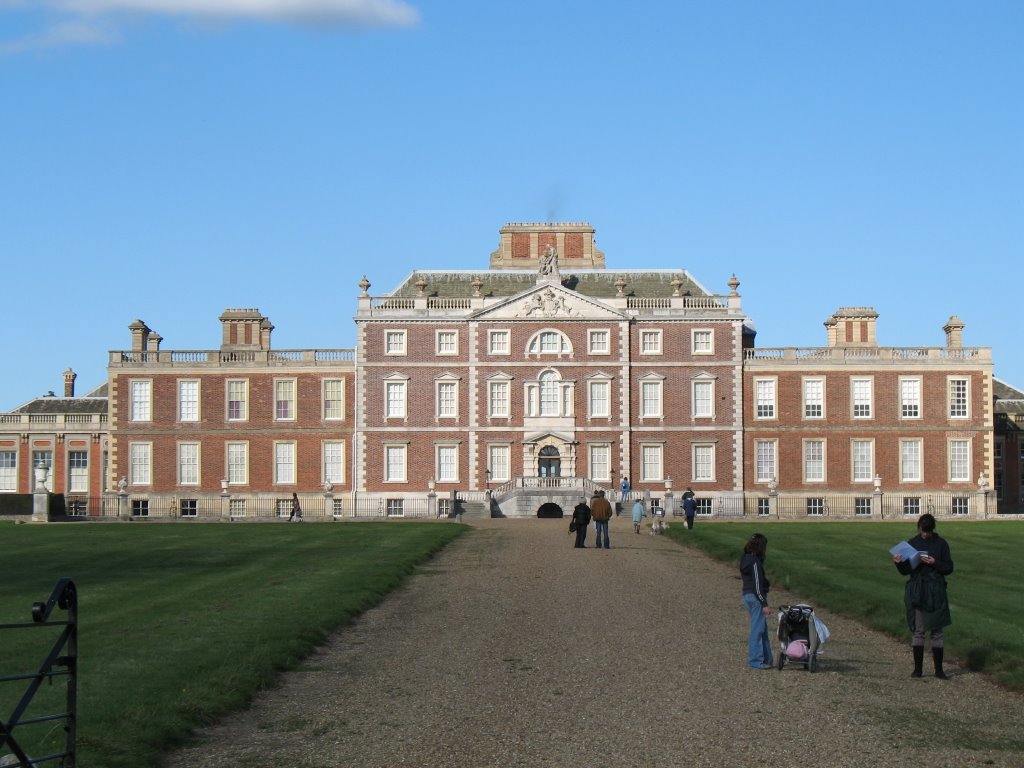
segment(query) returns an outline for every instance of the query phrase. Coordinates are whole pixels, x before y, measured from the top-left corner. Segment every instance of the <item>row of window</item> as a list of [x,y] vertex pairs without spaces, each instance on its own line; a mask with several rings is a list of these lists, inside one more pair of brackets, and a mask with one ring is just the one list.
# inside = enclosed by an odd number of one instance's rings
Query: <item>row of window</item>
[[[73,493],[88,493],[89,483],[89,452],[84,450],[72,450],[67,452],[67,491]],[[18,488],[18,452],[13,450],[1,450],[0,455],[0,492],[16,492]],[[46,485],[52,489],[53,452],[49,450],[33,450],[32,455],[32,467],[44,466],[50,475]]]
[[[198,442],[178,442],[176,460],[177,484],[185,486],[201,484],[202,444]],[[132,486],[152,485],[154,472],[153,459],[153,445],[149,442],[130,442],[128,447],[129,481]],[[274,484],[291,485],[296,484],[297,451],[296,442],[276,440],[273,444],[271,471]],[[245,441],[228,442],[225,447],[226,470],[224,477],[230,485],[248,485],[250,473],[249,442]],[[321,465],[322,481],[337,484],[343,483],[345,475],[345,443],[341,441],[324,441],[321,445]]]
[[[575,382],[563,380],[556,370],[546,370],[535,380],[523,383],[524,410],[526,417],[551,417],[574,416]],[[639,418],[664,418],[665,376],[651,373],[640,379]],[[409,377],[393,373],[384,380],[384,417],[404,419],[408,413]],[[495,374],[487,383],[487,417],[492,418],[509,418],[511,414],[512,377],[505,374]],[[589,378],[586,385],[588,418],[607,418],[611,416],[612,377],[599,374]],[[451,374],[435,379],[435,418],[459,419],[459,379]],[[715,418],[715,377],[705,374],[691,380],[691,417],[711,419]]]
[[[850,402],[850,413],[854,419],[875,419],[874,379],[870,376],[854,376],[849,378]],[[901,420],[922,419],[922,377],[899,377],[897,412]],[[803,377],[802,382],[802,419],[824,419],[826,415],[826,377]],[[756,377],[754,381],[754,417],[761,420],[778,418],[778,383],[775,377]],[[946,402],[946,411],[949,418],[970,418],[969,377],[947,377]]]
[[[177,384],[177,398],[176,421],[184,423],[201,421],[201,381],[197,379],[178,379]],[[297,381],[293,378],[278,378],[273,380],[273,419],[277,421],[295,421],[298,415],[297,396]],[[223,416],[227,421],[246,421],[249,417],[250,392],[249,379],[225,380],[225,408]],[[131,379],[130,384],[129,420],[133,422],[149,422],[153,420],[153,384],[151,379]],[[343,420],[345,413],[344,401],[345,389],[345,379],[324,379],[321,383],[321,417],[325,420]]]
[[[526,354],[573,354],[572,344],[564,333],[554,330],[543,330],[530,337],[525,347]],[[435,355],[440,356],[453,356],[459,354],[459,334],[457,330],[442,329],[435,331]],[[489,329],[487,340],[487,350],[489,355],[511,355],[511,329]],[[408,338],[406,329],[384,330],[384,350],[386,355],[403,356],[408,354]],[[588,353],[592,355],[608,355],[611,351],[611,329],[591,329],[587,331]],[[663,355],[662,329],[644,329],[639,332],[639,352],[644,355]],[[706,329],[691,329],[691,354],[696,355],[714,355],[714,331]]]
[[[805,483],[823,483],[827,481],[827,439],[804,439],[802,443],[802,476]],[[872,482],[876,474],[874,454],[876,441],[869,439],[851,439],[850,444],[850,476],[853,482]],[[899,482],[924,482],[923,460],[923,439],[899,439]],[[969,440],[953,439],[947,441],[946,481],[951,482],[971,482],[971,444]],[[778,479],[778,440],[755,440],[755,481],[759,483],[770,483]]]
[[[593,443],[586,447],[587,467],[582,468],[582,474],[598,482],[612,482],[612,443]],[[384,482],[403,483],[408,482],[408,464],[409,446],[405,442],[384,445]],[[487,476],[490,482],[501,483],[512,479],[512,444],[494,443],[487,446]],[[461,483],[459,460],[460,445],[435,445],[435,479],[441,483]],[[660,443],[642,443],[640,447],[640,481],[659,482],[664,481],[664,445]],[[715,443],[691,443],[693,473],[692,482],[712,482],[716,480]]]

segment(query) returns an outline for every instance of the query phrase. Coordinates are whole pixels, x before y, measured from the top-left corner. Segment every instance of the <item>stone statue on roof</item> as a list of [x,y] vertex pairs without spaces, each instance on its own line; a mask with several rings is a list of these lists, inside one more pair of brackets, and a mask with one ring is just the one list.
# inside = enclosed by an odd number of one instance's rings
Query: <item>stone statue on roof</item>
[[558,274],[558,255],[557,251],[553,246],[549,244],[541,255],[539,261],[539,274],[542,276],[550,276]]

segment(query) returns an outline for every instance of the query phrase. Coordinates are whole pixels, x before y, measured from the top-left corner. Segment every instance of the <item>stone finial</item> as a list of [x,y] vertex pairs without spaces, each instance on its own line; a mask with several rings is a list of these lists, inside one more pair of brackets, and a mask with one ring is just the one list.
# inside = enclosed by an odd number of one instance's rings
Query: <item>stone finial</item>
[[954,313],[944,326],[943,329],[946,335],[947,345],[948,348],[958,348],[962,347],[963,341],[963,332],[965,325]]
[[672,297],[681,297],[681,287],[683,283],[679,275],[675,275],[671,283],[673,290]]
[[363,275],[362,278],[358,284],[361,289],[360,297],[369,297],[368,290],[370,286],[371,288],[371,284],[365,275]]
[[627,282],[621,274],[616,280],[614,284],[617,290],[616,297],[625,297],[625,289]]
[[740,284],[740,282],[733,273],[730,279],[727,284],[730,289],[730,296],[739,296],[737,290]]
[[426,288],[428,284],[427,280],[421,276],[415,283],[418,292],[417,295],[422,298],[426,296]]
[[473,291],[473,297],[479,298],[482,295],[481,290],[483,284],[479,276],[475,276],[471,284]]

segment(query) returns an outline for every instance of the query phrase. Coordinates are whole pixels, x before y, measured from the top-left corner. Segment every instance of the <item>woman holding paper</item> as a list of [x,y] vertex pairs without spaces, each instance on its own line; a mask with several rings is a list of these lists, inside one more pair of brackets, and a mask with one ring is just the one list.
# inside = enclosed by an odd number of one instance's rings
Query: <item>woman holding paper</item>
[[906,583],[904,599],[907,612],[908,624],[913,634],[912,643],[914,666],[912,677],[922,677],[925,633],[930,632],[935,674],[938,679],[948,679],[943,669],[944,637],[943,628],[951,624],[945,577],[952,573],[954,568],[948,543],[935,532],[935,518],[930,514],[922,514],[917,523],[918,535],[906,542],[918,555],[908,558],[898,552],[892,556],[899,572],[910,577]]

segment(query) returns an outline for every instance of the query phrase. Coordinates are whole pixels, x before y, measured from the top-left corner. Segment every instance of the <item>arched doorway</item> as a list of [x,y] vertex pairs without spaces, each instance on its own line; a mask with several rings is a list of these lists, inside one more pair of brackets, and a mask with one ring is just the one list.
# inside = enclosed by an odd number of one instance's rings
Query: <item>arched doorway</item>
[[552,502],[548,502],[541,505],[537,512],[537,518],[562,518],[565,514],[559,505]]
[[557,448],[549,445],[541,449],[539,453],[538,464],[538,477],[559,477],[561,468],[561,460],[559,452]]

